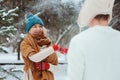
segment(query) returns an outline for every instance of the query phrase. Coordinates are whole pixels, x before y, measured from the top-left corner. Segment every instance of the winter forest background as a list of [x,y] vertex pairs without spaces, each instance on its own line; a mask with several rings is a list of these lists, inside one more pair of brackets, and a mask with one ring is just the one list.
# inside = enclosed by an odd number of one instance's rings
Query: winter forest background
[[[75,35],[79,32],[79,28],[77,22],[77,18],[81,7],[84,2],[83,0],[0,0],[0,55],[6,55],[7,54],[14,54],[12,55],[19,53],[19,44],[22,39],[26,33],[25,30],[25,15],[30,12],[42,18],[44,22],[48,32],[48,36],[52,39],[53,43],[57,43],[60,44],[60,45],[68,48],[69,47],[69,43],[72,37]],[[113,18],[110,24],[113,28],[119,30],[120,32],[120,0],[115,0],[115,3],[113,11]],[[0,66],[0,72],[4,70],[7,70]],[[4,78],[0,76],[0,80],[4,80]],[[0,56],[1,60],[0,62],[3,61],[1,57],[2,56]],[[18,78],[19,79],[15,79],[12,80],[21,80]],[[11,74],[15,77],[17,77],[13,75],[14,74]],[[10,72],[5,71],[8,73]]]
[[[13,48],[13,52],[17,51],[18,45],[18,44],[25,33],[25,14],[32,12],[34,14],[36,14],[44,20],[45,26],[48,30],[48,34],[49,36],[53,41],[53,43],[58,43],[63,46],[68,48],[70,40],[73,36],[79,32],[79,28],[76,21],[77,21],[78,14],[82,5],[82,3],[85,1],[81,0],[73,0],[75,1],[69,0],[0,0],[0,52],[2,52],[9,53],[3,49],[2,46],[8,47],[12,47]],[[113,12],[113,20],[112,20],[110,25],[111,25],[116,29],[120,30],[120,4],[119,6],[120,2],[119,0],[116,0]]]
[[28,13],[32,12],[33,14],[37,14],[38,16],[42,18],[45,24],[45,26],[48,30],[48,34],[51,39],[52,39],[53,43],[58,43],[62,45],[63,46],[68,47],[69,42],[71,37],[78,32],[78,27],[76,22],[78,13],[81,5],[81,0],[79,3],[75,3],[71,0],[72,1],[56,0],[3,0],[1,1],[0,10],[1,8],[0,13],[0,42],[1,46],[0,50],[3,51],[7,53],[5,50],[3,50],[2,46],[11,47],[13,48],[13,52],[17,51],[18,43],[24,35],[25,33],[25,15]]

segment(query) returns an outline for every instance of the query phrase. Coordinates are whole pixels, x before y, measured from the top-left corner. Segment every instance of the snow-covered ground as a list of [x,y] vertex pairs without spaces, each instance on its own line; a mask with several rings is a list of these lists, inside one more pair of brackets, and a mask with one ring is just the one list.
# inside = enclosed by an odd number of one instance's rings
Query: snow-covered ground
[[[1,80],[2,77],[7,77],[3,80],[18,80],[20,79],[16,79],[19,78],[21,79],[19,80],[23,80],[23,65],[14,65],[14,63],[24,63],[22,59],[22,57],[20,61],[17,60],[17,54],[15,53],[12,54],[0,54],[0,63],[10,63],[13,65],[0,65],[0,67],[1,67],[6,70],[6,74],[3,70],[0,69],[0,80]],[[59,69],[58,72],[55,73],[55,80],[65,80],[67,73],[67,67],[66,56],[64,55],[59,54],[58,56],[59,58],[58,57],[59,62],[59,66],[58,64]]]
[[[17,77],[20,78],[20,80],[23,80],[23,65],[4,65],[4,66],[1,66],[2,68],[6,69],[8,72],[12,74],[4,73],[4,72],[0,71],[0,78],[2,78],[2,77],[6,77],[6,79],[3,80],[19,80],[19,79],[17,79]],[[55,80],[65,80],[66,79],[67,71],[66,68],[67,68],[67,64],[60,64],[58,65],[59,66],[59,71],[55,73]],[[14,75],[16,75],[14,76]],[[16,77],[15,76],[16,76]],[[1,80],[1,79],[0,79]]]
[[59,64],[58,67],[59,65],[59,70],[55,75],[55,80],[65,80],[67,75],[67,64]]

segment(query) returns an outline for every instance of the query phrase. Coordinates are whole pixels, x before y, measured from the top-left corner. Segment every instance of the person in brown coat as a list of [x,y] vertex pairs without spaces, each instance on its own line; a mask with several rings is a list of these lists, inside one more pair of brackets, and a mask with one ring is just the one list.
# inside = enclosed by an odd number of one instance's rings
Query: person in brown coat
[[57,66],[58,64],[58,60],[57,56],[55,52],[57,49],[58,48],[57,45],[52,45],[52,44],[51,40],[47,37],[46,33],[42,19],[37,16],[32,14],[28,14],[27,16],[26,27],[26,32],[28,33],[21,43],[20,46],[21,51],[24,62],[25,63],[24,67],[25,77],[24,75],[24,80],[54,80],[54,75],[52,71],[51,72],[51,68],[53,68]]

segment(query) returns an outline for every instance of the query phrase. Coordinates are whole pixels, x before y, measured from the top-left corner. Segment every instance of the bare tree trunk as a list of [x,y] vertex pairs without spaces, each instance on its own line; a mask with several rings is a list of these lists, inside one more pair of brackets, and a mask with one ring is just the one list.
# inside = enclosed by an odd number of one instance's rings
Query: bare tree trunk
[[17,53],[18,53],[17,58],[17,60],[20,60],[20,45],[23,40],[22,38],[19,43],[18,41]]

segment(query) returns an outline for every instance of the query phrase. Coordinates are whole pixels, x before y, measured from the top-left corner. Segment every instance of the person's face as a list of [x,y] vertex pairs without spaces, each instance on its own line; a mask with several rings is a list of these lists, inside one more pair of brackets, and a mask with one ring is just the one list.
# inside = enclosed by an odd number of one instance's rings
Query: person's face
[[44,35],[43,27],[39,24],[34,24],[36,25],[33,25],[29,32],[31,34],[43,34]]

